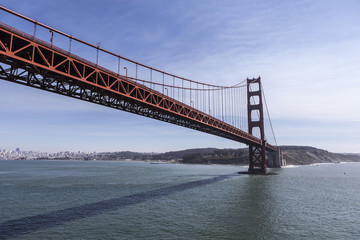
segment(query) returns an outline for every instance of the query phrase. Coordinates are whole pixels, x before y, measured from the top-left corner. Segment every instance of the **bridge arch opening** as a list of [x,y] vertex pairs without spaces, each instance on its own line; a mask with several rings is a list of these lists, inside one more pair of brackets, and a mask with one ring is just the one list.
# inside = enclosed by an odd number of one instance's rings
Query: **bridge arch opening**
[[256,122],[260,121],[260,111],[257,109],[253,110],[251,112],[251,120],[252,122]]
[[250,92],[255,92],[260,90],[260,86],[258,82],[253,82],[252,84],[251,82],[250,88]]
[[250,99],[250,104],[252,105],[256,105],[260,104],[260,97],[257,95],[253,96],[251,96]]

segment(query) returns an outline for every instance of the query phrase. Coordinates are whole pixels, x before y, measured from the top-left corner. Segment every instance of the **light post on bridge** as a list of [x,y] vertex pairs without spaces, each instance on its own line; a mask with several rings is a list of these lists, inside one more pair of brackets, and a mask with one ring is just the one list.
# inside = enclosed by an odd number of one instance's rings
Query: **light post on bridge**
[[51,30],[49,30],[49,33],[51,33],[51,37],[50,39],[51,45],[51,49],[53,46],[53,40],[54,32]]
[[128,80],[128,71],[127,67],[122,68],[125,69],[126,73],[126,80]]
[[[126,71],[126,81],[128,81],[128,71],[127,67],[124,67],[124,68]],[[130,93],[129,84],[130,83],[125,84],[127,85],[127,93]]]
[[100,45],[102,43],[99,42],[95,45],[97,46],[97,50],[96,63],[96,67],[98,64],[99,51]]

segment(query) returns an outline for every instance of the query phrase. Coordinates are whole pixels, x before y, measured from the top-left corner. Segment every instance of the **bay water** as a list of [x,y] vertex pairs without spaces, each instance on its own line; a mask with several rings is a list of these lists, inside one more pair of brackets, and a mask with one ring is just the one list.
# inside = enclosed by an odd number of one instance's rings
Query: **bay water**
[[153,164],[148,162],[92,161],[50,161],[46,160],[28,161],[2,160],[0,164],[0,239],[360,239],[360,163],[323,164],[273,169],[280,174],[268,176],[238,175],[237,171],[246,171],[247,167],[215,165]]

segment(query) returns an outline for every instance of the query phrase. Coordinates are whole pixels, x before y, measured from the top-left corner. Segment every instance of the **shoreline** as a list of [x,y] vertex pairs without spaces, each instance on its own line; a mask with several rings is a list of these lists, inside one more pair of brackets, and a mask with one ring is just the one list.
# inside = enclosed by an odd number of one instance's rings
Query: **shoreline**
[[[0,159],[8,160],[37,160],[74,161],[72,160],[81,161],[137,161],[159,163],[172,163],[210,165],[214,164],[225,165],[248,166],[249,161],[248,148],[232,149],[200,148],[196,149],[189,149],[178,151],[173,151],[162,153],[146,153],[126,151],[93,153],[73,152],[61,152],[52,154],[39,152],[38,153],[32,152],[21,151],[9,153],[7,152],[0,153]],[[336,164],[344,162],[360,162],[360,154],[344,154],[332,153],[325,150],[307,146],[281,146],[282,156],[288,166],[291,165],[299,166],[303,165]]]

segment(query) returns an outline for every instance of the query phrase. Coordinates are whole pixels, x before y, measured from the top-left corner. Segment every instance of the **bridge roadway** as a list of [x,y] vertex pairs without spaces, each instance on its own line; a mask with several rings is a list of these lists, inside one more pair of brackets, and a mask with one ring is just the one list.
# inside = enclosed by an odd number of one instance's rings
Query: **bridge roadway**
[[[115,73],[98,65],[19,30],[0,22],[0,79],[9,81],[67,96],[148,117],[204,132],[250,145],[261,147],[261,140],[246,132],[209,115],[179,101],[169,97],[142,84],[137,83],[136,79]],[[277,147],[266,143],[266,151],[277,151]]]

